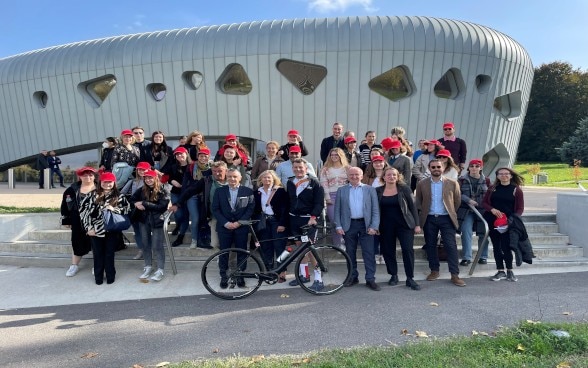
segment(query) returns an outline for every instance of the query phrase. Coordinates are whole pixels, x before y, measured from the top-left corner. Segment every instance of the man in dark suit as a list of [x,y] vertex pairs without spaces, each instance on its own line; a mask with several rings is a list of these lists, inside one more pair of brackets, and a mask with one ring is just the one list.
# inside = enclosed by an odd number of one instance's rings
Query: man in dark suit
[[343,125],[338,122],[334,122],[332,129],[333,135],[325,138],[322,140],[320,148],[320,156],[323,163],[325,163],[328,157],[330,150],[337,147],[343,149],[345,148],[344,143],[343,129]]
[[[247,187],[240,185],[241,175],[237,169],[228,169],[226,175],[228,186],[220,187],[215,191],[211,209],[212,213],[216,220],[216,230],[218,234],[220,249],[229,249],[233,243],[235,248],[247,249],[248,237],[248,226],[242,226],[238,221],[243,220],[250,220],[254,210],[254,195],[253,190]],[[221,277],[220,287],[224,289],[228,287],[228,279],[226,273],[228,269],[229,256],[221,256],[219,260],[220,275]],[[241,270],[244,271],[246,266],[245,255],[238,253],[237,262],[241,266]],[[243,278],[237,278],[237,287],[245,287],[245,282]]]
[[334,222],[337,233],[344,236],[346,250],[352,261],[352,277],[345,286],[352,286],[359,283],[356,257],[358,241],[361,243],[362,255],[366,271],[365,278],[367,287],[375,291],[381,290],[375,281],[375,274],[376,270],[374,236],[379,228],[380,219],[379,206],[376,191],[372,186],[361,183],[363,175],[362,170],[358,167],[353,167],[348,169],[348,178],[349,184],[339,188],[336,196]]
[[458,254],[456,240],[456,232],[458,228],[457,211],[461,203],[461,194],[458,182],[443,177],[444,164],[439,159],[433,159],[427,164],[432,177],[419,181],[416,188],[416,201],[417,207],[420,211],[420,222],[423,226],[426,246],[426,251],[431,272],[425,280],[430,281],[437,280],[440,275],[439,271],[440,267],[436,244],[438,235],[440,233],[447,256],[448,267],[451,274],[451,282],[457,286],[466,286],[465,282],[459,277]]

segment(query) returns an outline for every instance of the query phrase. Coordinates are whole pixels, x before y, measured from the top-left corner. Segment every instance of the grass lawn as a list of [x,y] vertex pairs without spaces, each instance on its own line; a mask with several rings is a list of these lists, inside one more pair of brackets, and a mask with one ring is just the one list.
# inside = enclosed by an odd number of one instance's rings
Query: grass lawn
[[[588,323],[545,323],[526,321],[515,327],[501,330],[491,334],[477,333],[470,337],[458,337],[445,339],[415,338],[416,342],[411,342],[401,346],[322,350],[305,355],[293,356],[272,356],[234,357],[223,359],[201,360],[167,365],[176,368],[211,367],[266,367],[270,368],[285,367],[398,367],[406,368],[461,367],[487,367],[518,368],[522,367],[547,368],[559,368],[588,367]],[[569,337],[558,337],[551,331],[566,331]]]
[[54,212],[58,212],[61,210],[58,208],[34,207],[24,207],[4,206],[0,206],[0,214],[8,214],[31,213],[41,213]]
[[[576,180],[574,177],[574,168],[573,168],[566,164],[560,163],[516,163],[513,169],[524,177],[526,185],[533,185],[533,181],[531,172],[534,165],[538,165],[539,171],[547,173],[548,177],[548,183],[544,184],[539,184],[539,186],[560,187],[577,188]],[[579,180],[582,181],[588,180],[588,168],[578,168]]]

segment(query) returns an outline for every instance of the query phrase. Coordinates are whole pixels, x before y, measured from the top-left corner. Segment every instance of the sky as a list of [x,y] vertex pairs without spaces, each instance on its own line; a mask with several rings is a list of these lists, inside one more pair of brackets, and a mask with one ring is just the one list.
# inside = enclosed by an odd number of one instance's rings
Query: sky
[[518,42],[527,50],[535,67],[555,61],[569,62],[574,68],[588,70],[588,0],[582,0],[429,0],[216,0],[212,1],[148,0],[137,1],[109,0],[94,1],[66,0],[53,1],[43,0],[3,1],[0,19],[0,58],[37,49],[75,42],[127,34],[264,20],[303,18],[318,18],[344,16],[382,15],[395,16],[428,16],[467,21],[489,27],[508,35]]

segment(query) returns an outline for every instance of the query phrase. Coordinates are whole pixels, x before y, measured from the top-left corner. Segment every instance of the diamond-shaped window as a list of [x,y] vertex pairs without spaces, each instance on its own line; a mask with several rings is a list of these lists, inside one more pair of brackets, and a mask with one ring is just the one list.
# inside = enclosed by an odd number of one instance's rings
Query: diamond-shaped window
[[293,84],[295,88],[305,95],[309,95],[312,94],[327,75],[327,70],[324,66],[286,59],[281,59],[276,62],[276,67],[281,74],[289,81]]
[[234,63],[228,65],[223,73],[217,81],[219,89],[223,92],[227,94],[236,95],[246,95],[251,92],[252,88],[252,84],[248,76],[243,67],[240,64]]
[[196,71],[187,71],[182,74],[182,78],[187,86],[191,89],[194,90],[198,89],[202,83],[203,79],[203,75],[200,72]]
[[91,106],[96,108],[100,107],[107,97],[109,93],[113,90],[116,85],[117,81],[114,75],[106,75],[87,81],[81,83],[77,85],[78,91]]
[[369,88],[373,91],[393,101],[397,101],[408,97],[413,94],[416,89],[408,68],[402,65],[389,70],[382,74],[370,80],[368,84]]
[[434,87],[434,92],[436,96],[440,98],[451,99],[455,100],[463,96],[465,89],[465,85],[459,69],[451,68],[441,77]]
[[493,106],[504,118],[512,118],[517,117],[521,114],[522,96],[521,91],[517,91],[504,95],[495,98]]

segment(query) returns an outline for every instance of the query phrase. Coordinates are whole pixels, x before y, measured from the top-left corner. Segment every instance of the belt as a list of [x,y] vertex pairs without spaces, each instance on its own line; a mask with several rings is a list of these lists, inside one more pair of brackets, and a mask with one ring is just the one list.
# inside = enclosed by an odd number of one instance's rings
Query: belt
[[295,214],[291,213],[289,213],[290,216],[299,217],[309,217],[310,219],[311,215],[310,214],[300,215]]
[[448,215],[435,214],[431,214],[427,216],[432,217],[437,217],[446,216],[450,216]]
[[351,221],[364,221],[364,218],[352,218]]
[[275,217],[275,215],[269,215],[264,213],[263,215],[264,215],[266,219],[274,219]]

